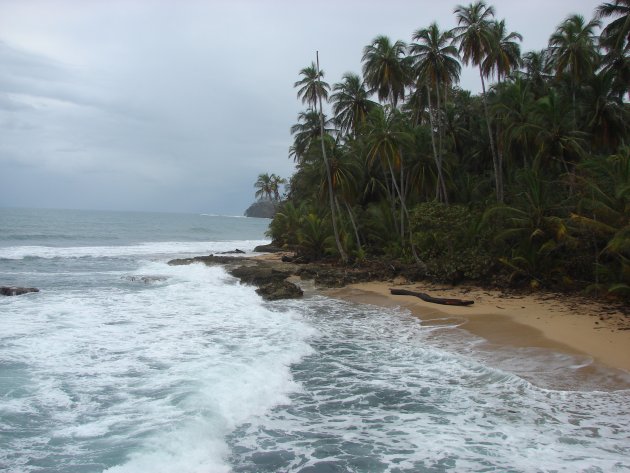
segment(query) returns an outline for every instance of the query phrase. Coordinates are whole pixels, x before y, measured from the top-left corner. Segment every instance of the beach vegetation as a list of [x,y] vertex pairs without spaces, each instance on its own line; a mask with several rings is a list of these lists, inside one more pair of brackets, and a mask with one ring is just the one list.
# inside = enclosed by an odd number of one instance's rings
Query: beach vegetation
[[[545,50],[521,51],[522,34],[511,30],[492,5],[482,1],[453,7],[453,28],[447,29],[432,23],[418,26],[407,41],[379,35],[363,49],[361,74],[348,71],[330,88],[316,62],[299,72],[296,88],[306,109],[298,114],[288,155],[297,164],[283,201],[268,233],[278,243],[313,257],[337,258],[341,264],[378,258],[416,264],[428,277],[449,282],[472,280],[537,287],[584,289],[616,297],[630,297],[630,173],[629,166],[630,126],[630,31],[627,0],[615,0],[598,6],[591,19],[568,13],[551,33]],[[465,65],[477,68],[482,92],[476,94],[458,87],[461,70]],[[259,195],[277,199],[277,194],[261,182]]]

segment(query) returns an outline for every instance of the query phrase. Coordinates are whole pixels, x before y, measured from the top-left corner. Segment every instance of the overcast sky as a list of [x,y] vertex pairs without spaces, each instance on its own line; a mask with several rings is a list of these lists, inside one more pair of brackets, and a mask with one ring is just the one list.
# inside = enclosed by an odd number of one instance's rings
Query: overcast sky
[[[458,1],[342,0],[240,0],[230,1],[86,0],[62,1],[0,0],[0,207],[37,207],[198,212],[240,215],[253,200],[253,183],[260,172],[272,172],[288,178],[294,165],[286,156],[291,140],[289,129],[302,108],[292,88],[301,68],[311,63],[318,49],[328,83],[338,82],[345,71],[360,72],[362,48],[380,33],[409,42],[412,32],[436,20],[442,29],[455,26],[452,12]],[[599,0],[494,0],[498,18],[506,18],[508,28],[524,35],[523,51],[543,48],[556,25],[572,12],[590,17]],[[464,71],[461,86],[478,92],[478,77],[474,71]]]

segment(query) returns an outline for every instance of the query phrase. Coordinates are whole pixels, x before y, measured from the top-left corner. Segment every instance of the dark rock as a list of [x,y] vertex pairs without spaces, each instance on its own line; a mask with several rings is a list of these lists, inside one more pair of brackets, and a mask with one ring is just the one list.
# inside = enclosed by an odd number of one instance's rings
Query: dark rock
[[272,244],[267,244],[269,245],[261,245],[257,246],[254,248],[254,252],[260,252],[273,253],[282,252],[286,250]]
[[39,292],[39,289],[35,288],[18,287],[0,286],[0,295],[9,296],[15,296],[24,294],[28,293]]
[[283,270],[264,265],[258,265],[256,266],[241,266],[230,269],[228,272],[242,281],[242,282],[259,286],[271,283],[276,283],[281,282],[293,274],[291,270]]
[[227,264],[232,263],[239,260],[240,258],[225,256],[216,256],[211,254],[207,256],[201,256],[190,258],[174,259],[169,261],[167,264],[172,266],[183,265],[187,265],[198,262],[208,265],[223,264]]
[[269,201],[259,201],[252,204],[245,212],[245,216],[249,217],[262,218],[273,218],[277,211],[277,204],[273,202]]
[[278,282],[272,282],[261,286],[255,291],[264,299],[269,301],[302,297],[303,293],[302,289],[295,284],[285,281],[280,281]]
[[231,254],[245,254],[245,251],[243,251],[239,249],[234,249],[236,250],[222,252],[216,253],[220,255]]

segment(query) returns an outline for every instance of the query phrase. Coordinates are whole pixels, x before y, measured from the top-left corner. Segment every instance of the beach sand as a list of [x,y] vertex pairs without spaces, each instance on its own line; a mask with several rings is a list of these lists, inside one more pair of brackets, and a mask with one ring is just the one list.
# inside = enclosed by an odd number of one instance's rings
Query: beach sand
[[[526,371],[530,365],[545,363],[545,356],[540,357],[541,352],[548,352],[550,363],[557,358],[553,354],[570,355],[565,365],[569,370],[564,370],[562,364],[548,370],[551,374],[570,371],[571,382],[596,387],[601,380],[603,389],[630,389],[630,315],[627,310],[623,311],[616,305],[579,296],[549,292],[523,293],[505,292],[466,285],[454,286],[424,282],[410,283],[404,280],[380,281],[352,284],[342,288],[317,290],[311,283],[299,282],[299,277],[295,276],[289,279],[331,297],[362,304],[403,309],[420,318],[425,326],[458,327],[487,342],[483,348],[490,352],[490,359],[502,349],[512,349],[512,366]],[[404,289],[427,293],[434,297],[455,298],[475,301],[471,306],[450,306],[425,302],[414,296],[390,295],[390,288]],[[279,263],[283,253],[258,255],[254,258]],[[541,359],[525,361],[522,356]],[[537,377],[539,373],[532,373],[531,380]],[[457,337],[450,331],[448,336]],[[581,366],[575,370],[575,363]]]
[[[584,355],[603,365],[630,373],[630,317],[601,303],[590,301],[581,297],[550,293],[526,295],[515,295],[469,286],[450,287],[423,282],[412,284],[395,284],[391,282],[369,282],[326,291],[326,295],[350,301],[388,307],[398,307],[406,309],[423,320],[424,324],[460,324],[460,327],[496,345],[543,348],[562,353]],[[425,302],[414,296],[393,296],[388,289],[393,287],[427,293],[434,297],[457,298],[475,301],[473,305],[464,307],[441,305]]]

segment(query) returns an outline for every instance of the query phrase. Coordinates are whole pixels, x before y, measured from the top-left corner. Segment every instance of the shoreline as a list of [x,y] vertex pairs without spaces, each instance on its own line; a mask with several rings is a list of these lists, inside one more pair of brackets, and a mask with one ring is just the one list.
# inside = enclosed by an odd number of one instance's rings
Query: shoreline
[[[517,348],[538,348],[571,355],[579,355],[591,358],[594,363],[619,371],[630,381],[630,316],[613,307],[607,307],[604,303],[576,295],[548,292],[527,294],[507,293],[494,289],[486,289],[472,285],[450,286],[423,281],[413,283],[396,278],[388,281],[375,281],[352,283],[340,288],[320,288],[319,291],[328,296],[353,302],[386,307],[399,307],[408,310],[426,324],[435,324],[437,318],[440,324],[454,323],[464,330],[482,338],[491,344]],[[442,305],[425,302],[413,296],[393,296],[389,291],[391,287],[427,292],[436,297],[472,299],[475,304],[465,307]],[[263,261],[281,263],[282,253],[260,255],[253,258]]]
[[[413,282],[413,270],[388,267],[339,267],[319,262],[298,264],[292,260],[288,252],[276,252],[243,257],[215,256],[198,257],[172,261],[168,264],[187,264],[198,262],[210,265],[220,264],[228,267],[228,272],[246,284],[258,286],[257,292],[266,300],[301,297],[303,289],[330,297],[355,303],[407,310],[422,321],[424,326],[442,326],[449,329],[459,329],[479,338],[485,351],[499,355],[499,351],[512,350],[511,354],[502,354],[511,360],[509,372],[524,371],[533,358],[547,352],[550,360],[557,354],[566,357],[566,361],[551,368],[575,385],[587,385],[597,389],[601,380],[605,390],[630,389],[630,315],[620,306],[607,306],[602,302],[575,295],[548,292],[526,293],[507,292],[470,285],[451,286],[423,281]],[[473,300],[474,304],[470,306],[440,305],[423,301],[413,296],[391,295],[389,289],[395,288],[429,293],[432,297],[455,298]],[[530,373],[529,380],[536,380],[536,373]],[[526,358],[522,363],[518,361],[518,355]]]
[[[384,281],[377,281],[349,285],[343,288],[326,290],[325,295],[358,303],[363,303],[386,307],[397,307],[408,310],[426,324],[447,324],[454,324],[494,345],[518,348],[539,348],[565,354],[585,356],[602,365],[630,376],[630,320],[617,310],[607,308],[600,303],[562,294],[547,293],[526,295],[504,294],[499,291],[470,286],[447,287],[427,282],[400,284]],[[464,298],[474,300],[474,305],[465,307],[440,305],[425,302],[413,296],[393,296],[388,292],[391,287],[427,292],[436,297]]]

